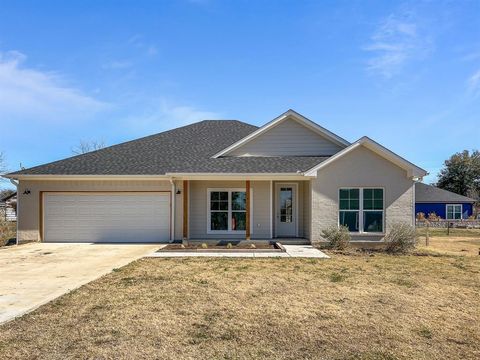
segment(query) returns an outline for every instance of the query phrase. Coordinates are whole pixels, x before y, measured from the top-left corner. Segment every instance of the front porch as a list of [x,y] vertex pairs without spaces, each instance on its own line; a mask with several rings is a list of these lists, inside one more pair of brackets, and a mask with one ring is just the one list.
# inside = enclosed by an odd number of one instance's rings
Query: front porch
[[283,245],[309,245],[311,240],[304,238],[297,237],[299,238],[275,238],[253,239],[248,240],[244,239],[191,239],[185,240],[189,243],[203,243],[215,245],[225,245],[229,243],[236,245],[247,242],[250,244],[278,243],[280,243]]
[[310,215],[311,197],[309,180],[182,180],[180,191],[183,199],[182,237],[175,239],[191,242],[222,243],[246,241],[255,242],[269,242],[276,241],[285,244],[310,244]]

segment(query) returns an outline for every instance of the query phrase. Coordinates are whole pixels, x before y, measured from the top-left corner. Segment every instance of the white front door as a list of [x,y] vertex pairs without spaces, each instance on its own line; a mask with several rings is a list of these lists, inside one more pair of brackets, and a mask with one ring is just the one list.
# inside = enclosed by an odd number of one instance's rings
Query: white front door
[[297,204],[296,184],[276,184],[276,237],[297,237]]

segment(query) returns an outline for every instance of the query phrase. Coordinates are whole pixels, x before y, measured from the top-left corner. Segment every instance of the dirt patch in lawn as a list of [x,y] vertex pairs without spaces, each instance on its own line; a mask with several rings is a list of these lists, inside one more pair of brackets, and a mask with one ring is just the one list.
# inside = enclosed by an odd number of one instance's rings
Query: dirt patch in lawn
[[29,358],[33,359],[98,358],[127,359],[138,358],[185,359],[249,358],[368,359],[475,359],[480,355],[480,263],[478,258],[453,256],[391,256],[380,254],[365,256],[346,256],[337,254],[327,261],[320,259],[306,259],[162,258],[150,258],[135,262],[52,302],[21,318],[0,327],[0,352],[4,359]]

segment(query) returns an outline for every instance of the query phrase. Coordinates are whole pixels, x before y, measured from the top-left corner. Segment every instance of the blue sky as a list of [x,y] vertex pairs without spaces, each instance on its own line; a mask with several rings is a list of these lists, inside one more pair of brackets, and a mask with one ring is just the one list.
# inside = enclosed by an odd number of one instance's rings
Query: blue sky
[[177,0],[173,1],[0,1],[0,123],[2,131],[0,150],[4,152],[11,170],[18,169],[20,162],[26,167],[71,156],[71,148],[83,140],[103,140],[109,145],[205,119],[236,119],[259,125],[292,108],[350,141],[367,135],[432,173],[425,181],[433,181],[444,160],[457,151],[480,148],[480,1],[440,1],[418,2],[365,1],[264,1]]

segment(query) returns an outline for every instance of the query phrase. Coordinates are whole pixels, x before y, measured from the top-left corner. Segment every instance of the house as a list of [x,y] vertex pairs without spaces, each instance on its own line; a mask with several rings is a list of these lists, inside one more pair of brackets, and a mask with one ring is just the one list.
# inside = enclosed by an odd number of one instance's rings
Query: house
[[185,239],[196,240],[229,240],[242,239],[269,240],[278,238],[294,242],[322,241],[321,231],[328,226],[348,225],[354,241],[382,241],[392,224],[400,221],[414,225],[414,183],[428,173],[366,136],[351,143],[292,110],[289,110],[261,127],[234,120],[203,121],[99,150],[8,174],[8,178],[18,180],[19,207],[18,232],[19,241],[73,242],[166,242]]
[[443,219],[452,220],[456,220],[467,219],[473,215],[473,205],[477,200],[470,198],[420,182],[415,184],[415,214],[423,213],[427,218],[429,214],[433,213]]
[[17,194],[18,193],[14,192],[0,199],[0,217],[2,220],[9,221],[16,221],[17,219]]

